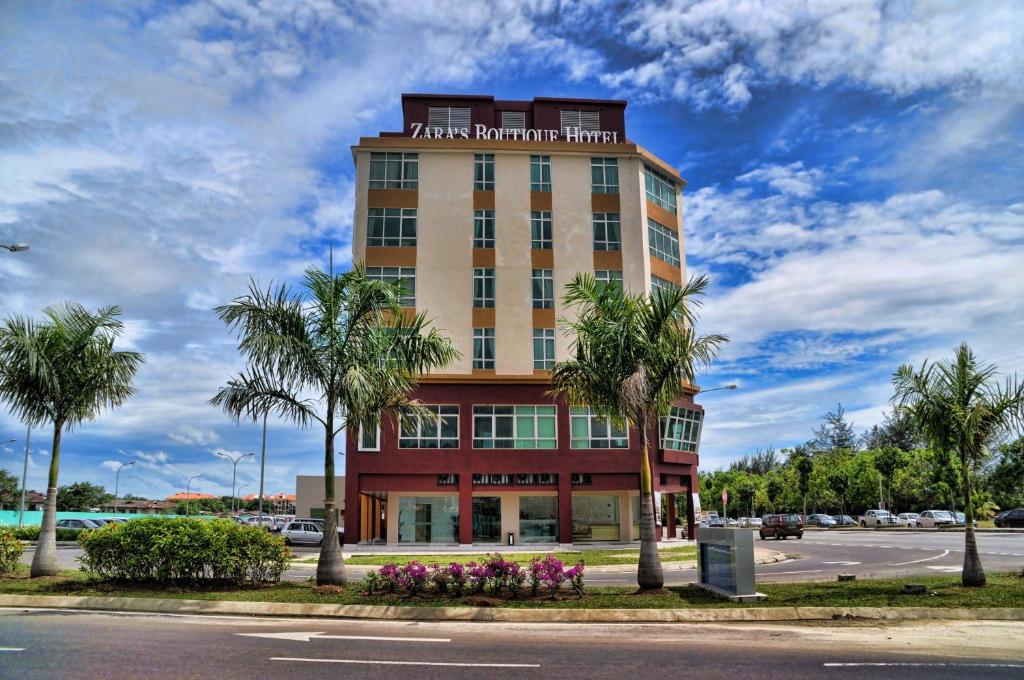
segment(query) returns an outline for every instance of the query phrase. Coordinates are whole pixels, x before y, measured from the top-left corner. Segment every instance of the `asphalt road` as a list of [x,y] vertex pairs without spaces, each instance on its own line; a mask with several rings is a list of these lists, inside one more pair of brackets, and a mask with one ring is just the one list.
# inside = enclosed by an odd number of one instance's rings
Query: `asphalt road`
[[[756,566],[758,582],[832,581],[841,573],[855,574],[859,578],[872,578],[953,573],[961,571],[965,536],[961,533],[900,533],[865,531],[807,531],[802,539],[755,541],[755,545],[786,553],[790,558],[783,562]],[[1024,533],[986,533],[976,535],[984,567],[991,572],[1024,569]],[[588,585],[635,585],[635,566],[614,570],[593,570],[587,576]],[[695,580],[696,574],[693,568],[681,570],[669,568],[666,572],[666,584],[681,585]],[[57,551],[63,568],[76,568],[81,551],[76,546],[66,546]],[[309,578],[316,567],[309,565],[304,568],[294,568],[286,572],[285,579],[300,580]],[[351,578],[361,578],[368,568],[349,565],[347,569]],[[318,548],[294,548],[296,555],[316,556]],[[32,553],[27,550],[22,560],[30,564]]]
[[204,617],[0,609],[0,678],[64,679],[87,678],[294,678],[468,678],[615,678],[630,677],[795,679],[898,678],[902,680],[949,678],[1021,678],[1024,673],[1024,624],[988,622],[878,625],[709,624],[603,625],[385,622]]

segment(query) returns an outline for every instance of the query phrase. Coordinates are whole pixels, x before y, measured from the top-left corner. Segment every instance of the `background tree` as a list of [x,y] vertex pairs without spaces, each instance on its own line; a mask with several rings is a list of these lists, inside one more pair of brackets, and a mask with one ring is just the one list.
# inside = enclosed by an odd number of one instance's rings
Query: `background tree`
[[57,494],[56,510],[61,511],[86,512],[93,508],[99,508],[105,503],[113,499],[113,495],[107,492],[104,487],[86,482],[79,482],[60,487]]
[[74,302],[44,310],[45,321],[40,324],[19,316],[8,317],[0,328],[0,400],[7,402],[18,419],[34,428],[52,422],[53,434],[47,490],[40,534],[31,569],[32,577],[54,575],[59,571],[55,532],[61,438],[65,430],[97,417],[105,409],[120,406],[134,393],[132,381],[143,360],[141,353],[114,350],[114,342],[123,330],[120,307],[104,307],[94,314]]
[[845,409],[839,403],[835,411],[829,411],[823,418],[823,422],[814,432],[814,438],[809,444],[817,451],[833,451],[841,449],[855,450],[857,443],[853,428],[853,424],[845,419]]
[[992,494],[992,501],[1002,509],[1010,509],[1024,506],[1024,438],[1019,438],[1012,442],[998,446],[998,454],[990,468],[986,471],[985,480],[986,489]]
[[563,395],[570,404],[590,406],[598,415],[625,422],[639,433],[641,445],[640,477],[641,507],[640,526],[641,542],[637,576],[640,590],[661,590],[664,580],[656,543],[649,443],[651,433],[658,433],[658,417],[666,414],[674,401],[683,396],[688,385],[695,385],[698,367],[709,365],[727,338],[721,335],[699,335],[695,329],[700,298],[707,289],[710,280],[704,275],[690,279],[682,288],[656,291],[650,294],[631,295],[618,286],[600,286],[591,274],[578,274],[567,287],[565,303],[577,312],[578,318],[567,323],[573,337],[573,358],[556,364],[551,375],[552,393]]
[[813,462],[806,454],[798,453],[792,459],[792,464],[798,475],[798,486],[802,502],[802,514],[807,515],[807,498],[810,488],[810,478],[814,468]]
[[13,509],[17,508],[20,501],[20,482],[17,477],[6,470],[0,469],[0,510],[9,505]]
[[883,424],[875,425],[861,436],[860,441],[861,447],[869,450],[893,447],[908,452],[916,448],[920,448],[923,442],[912,421],[906,414],[896,411],[886,413],[883,418]]
[[[335,497],[335,437],[346,428],[376,428],[383,414],[398,418],[410,409],[418,409],[418,403],[410,397],[420,374],[449,364],[458,354],[449,341],[431,328],[423,313],[406,317],[400,307],[401,282],[394,284],[368,279],[361,265],[340,276],[314,269],[307,269],[301,294],[284,285],[262,289],[252,281],[249,293],[216,310],[222,320],[240,337],[238,348],[249,366],[217,393],[210,401],[236,419],[246,418],[256,421],[271,409],[302,428],[317,422],[324,430],[324,535],[317,570],[317,584],[340,584],[346,581],[338,536]],[[423,417],[435,417],[421,409]]]
[[918,370],[908,364],[900,366],[893,378],[896,391],[894,399],[900,410],[908,414],[933,446],[948,451],[955,451],[959,458],[964,500],[965,526],[965,552],[962,582],[965,587],[984,586],[986,579],[978,551],[973,523],[972,478],[974,467],[987,449],[1011,428],[1020,429],[1024,422],[1024,383],[1008,377],[1002,387],[996,382],[997,368],[993,365],[981,365],[967,344],[963,343],[956,350],[953,360],[930,363],[926,360]]
[[832,471],[828,476],[828,482],[830,487],[840,502],[840,514],[846,514],[846,495],[850,483],[849,476],[846,471],[840,468]]
[[194,499],[187,501],[181,501],[177,503],[175,513],[179,515],[206,513],[219,514],[228,512],[230,508],[230,496],[227,496],[228,502],[224,502],[223,498],[210,498]]
[[907,454],[902,450],[893,446],[888,446],[875,452],[874,459],[874,464],[886,483],[887,509],[893,510],[891,490],[893,477],[897,470],[905,465],[907,460]]

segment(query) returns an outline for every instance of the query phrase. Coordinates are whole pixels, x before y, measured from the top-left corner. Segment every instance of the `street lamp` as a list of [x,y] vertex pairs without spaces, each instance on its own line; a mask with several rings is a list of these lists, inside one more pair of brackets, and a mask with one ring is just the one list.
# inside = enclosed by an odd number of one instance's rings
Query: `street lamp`
[[116,518],[118,504],[119,482],[119,475],[122,468],[133,465],[138,461],[131,461],[119,465],[115,472],[115,483],[114,514]]
[[726,385],[709,389],[702,389],[698,392],[701,394],[709,392],[717,391],[722,390],[734,390],[738,388],[738,384],[728,384]]
[[237,492],[240,500],[241,496],[241,490],[252,485],[248,482],[239,486]]
[[25,243],[19,243],[15,244],[0,244],[0,248],[3,248],[11,252],[22,252],[26,251],[30,249],[29,245]]
[[243,459],[254,455],[254,453],[248,453],[239,455],[235,457],[219,451],[215,454],[226,459],[232,461],[233,465],[232,492],[232,509],[231,507],[232,514],[235,510],[235,503],[236,497],[235,493],[236,489],[235,485],[236,481],[237,464]]
[[196,479],[200,479],[202,475],[197,475],[190,478],[187,483],[186,494],[186,516],[190,516],[190,486],[192,481]]

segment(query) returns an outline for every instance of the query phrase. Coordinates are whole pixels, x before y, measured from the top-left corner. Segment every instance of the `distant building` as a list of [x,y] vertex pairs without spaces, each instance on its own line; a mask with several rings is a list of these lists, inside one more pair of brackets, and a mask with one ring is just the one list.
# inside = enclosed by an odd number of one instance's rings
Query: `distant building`
[[[299,517],[322,518],[324,511],[323,507],[324,487],[324,476],[311,476],[301,475],[296,477],[295,515]],[[339,510],[339,523],[343,520],[345,513],[345,476],[335,476],[336,505]]]
[[[25,511],[42,511],[46,499],[45,495],[34,491],[27,491],[25,501]],[[14,510],[19,510],[21,497],[20,492],[12,494],[0,494],[0,510],[7,508]]]
[[[296,514],[296,495],[283,492],[276,492],[278,493],[264,494],[264,509],[274,514]],[[259,494],[250,494],[241,498],[247,503],[258,500]]]
[[177,502],[192,500],[206,500],[218,498],[218,497],[208,494],[196,492],[192,492],[188,493],[184,492],[179,492],[166,497],[166,501]]
[[174,514],[177,508],[178,502],[169,500],[120,500],[115,504],[111,502],[101,505],[101,511],[113,513],[116,509],[117,514],[136,514],[147,515]]

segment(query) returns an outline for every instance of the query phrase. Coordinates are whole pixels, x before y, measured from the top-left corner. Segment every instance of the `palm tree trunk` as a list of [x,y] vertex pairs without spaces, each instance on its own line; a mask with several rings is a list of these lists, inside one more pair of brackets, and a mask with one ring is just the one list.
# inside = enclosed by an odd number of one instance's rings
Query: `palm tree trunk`
[[961,456],[961,471],[965,497],[964,511],[965,515],[965,547],[964,562],[962,574],[962,583],[964,587],[978,587],[985,586],[987,581],[978,550],[973,522],[974,517],[973,504],[971,496],[972,490],[970,475],[970,465],[968,457],[962,451]]
[[648,423],[644,422],[640,428],[642,449],[641,474],[640,533],[640,552],[637,575],[638,585],[641,591],[660,591],[664,585],[664,577],[657,546],[653,494],[652,474],[649,457]]
[[341,547],[339,542],[337,529],[338,525],[335,504],[334,421],[332,408],[328,407],[326,423],[325,457],[324,534],[317,569],[317,585],[340,585],[346,583],[346,578]]
[[59,565],[56,541],[56,506],[62,426],[62,422],[55,422],[54,427],[51,459],[48,478],[48,485],[40,532],[32,562],[30,573],[31,577],[54,576],[59,573]]

